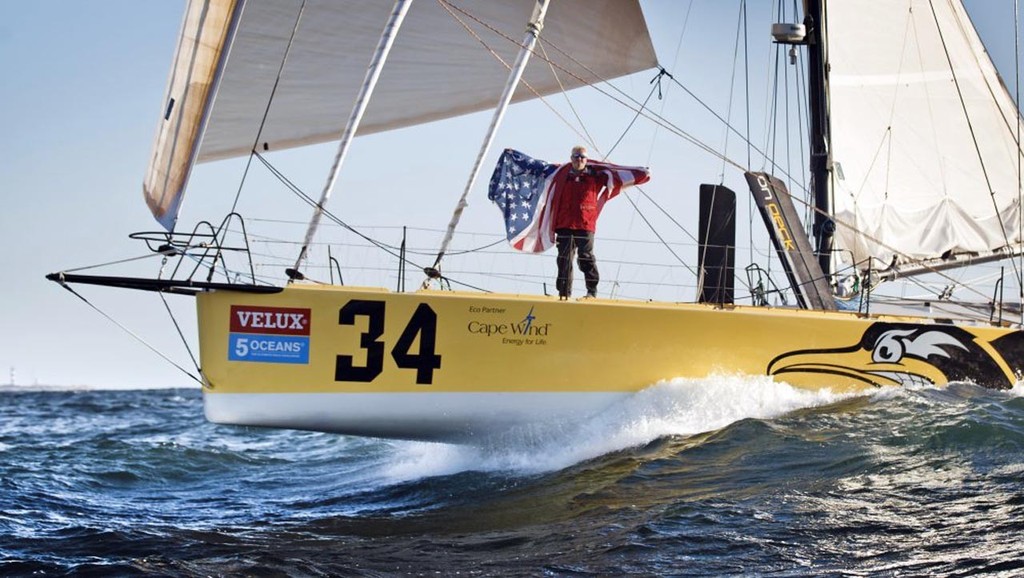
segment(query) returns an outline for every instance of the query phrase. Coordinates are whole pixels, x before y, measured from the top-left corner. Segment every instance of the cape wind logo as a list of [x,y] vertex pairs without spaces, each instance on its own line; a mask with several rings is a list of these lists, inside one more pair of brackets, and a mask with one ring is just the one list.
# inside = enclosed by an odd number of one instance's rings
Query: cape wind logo
[[246,306],[231,306],[228,359],[234,361],[277,363],[308,364],[309,360],[311,317],[311,309],[272,307]]
[[[552,323],[538,323],[532,306],[529,311],[521,320],[513,322],[498,322],[491,320],[473,319],[466,325],[469,333],[492,339],[501,339],[502,345],[525,346],[543,346],[547,344],[547,339]],[[469,310],[473,313],[504,313],[505,309],[471,306]]]

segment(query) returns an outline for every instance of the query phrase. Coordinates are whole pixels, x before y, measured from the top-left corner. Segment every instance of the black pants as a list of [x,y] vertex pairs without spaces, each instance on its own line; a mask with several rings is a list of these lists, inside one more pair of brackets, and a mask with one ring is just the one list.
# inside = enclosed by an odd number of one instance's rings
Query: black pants
[[556,284],[560,297],[570,297],[572,292],[573,274],[572,262],[573,254],[577,253],[578,265],[584,276],[588,295],[596,297],[599,275],[593,250],[594,240],[594,233],[583,230],[567,229],[556,229],[556,244],[558,252],[557,261],[558,274]]

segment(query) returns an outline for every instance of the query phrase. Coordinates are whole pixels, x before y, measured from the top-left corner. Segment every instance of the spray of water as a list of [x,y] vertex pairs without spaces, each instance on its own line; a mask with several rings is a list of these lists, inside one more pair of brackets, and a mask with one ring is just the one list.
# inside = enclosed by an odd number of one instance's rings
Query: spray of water
[[724,375],[700,379],[674,379],[654,384],[599,414],[584,421],[552,424],[537,424],[517,429],[479,445],[469,446],[405,442],[395,444],[395,454],[384,468],[383,476],[394,482],[467,471],[502,471],[526,475],[558,470],[611,452],[642,445],[664,436],[685,436],[716,430],[746,418],[770,419],[798,409],[830,404],[850,396],[836,394],[827,389],[811,391],[796,388],[764,376],[741,376]]

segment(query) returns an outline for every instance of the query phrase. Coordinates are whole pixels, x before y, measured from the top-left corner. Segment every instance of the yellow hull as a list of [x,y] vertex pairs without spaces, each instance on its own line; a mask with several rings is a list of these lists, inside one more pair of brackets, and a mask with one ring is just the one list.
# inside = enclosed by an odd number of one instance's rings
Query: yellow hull
[[489,434],[525,422],[583,416],[661,380],[724,374],[770,375],[797,387],[843,392],[912,383],[922,384],[971,379],[990,387],[1011,387],[1021,366],[1022,332],[989,326],[953,327],[915,318],[862,318],[855,314],[782,309],[596,300],[562,302],[548,297],[429,291],[399,294],[377,289],[301,285],[264,295],[217,291],[198,295],[201,361],[206,382],[206,415],[214,422],[311,429],[388,437],[451,440]]

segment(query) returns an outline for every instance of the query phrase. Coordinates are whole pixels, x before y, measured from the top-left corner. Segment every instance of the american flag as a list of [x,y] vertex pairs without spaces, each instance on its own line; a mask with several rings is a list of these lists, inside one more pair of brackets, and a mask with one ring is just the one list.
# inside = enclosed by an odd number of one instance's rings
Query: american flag
[[[559,165],[547,163],[511,149],[505,149],[496,166],[491,178],[488,196],[500,209],[504,218],[506,235],[511,246],[518,251],[538,253],[545,251],[554,245],[553,215],[550,209],[557,184],[565,180],[571,168],[571,163]],[[597,171],[606,183],[598,198],[598,212],[602,209],[605,202],[617,195],[623,188],[647,182],[650,177],[647,168],[619,166],[607,163],[589,162],[587,166]]]

